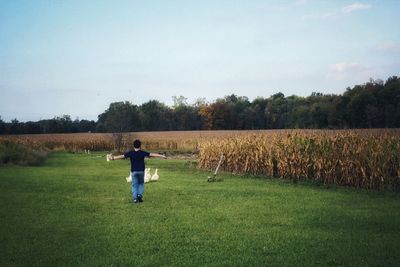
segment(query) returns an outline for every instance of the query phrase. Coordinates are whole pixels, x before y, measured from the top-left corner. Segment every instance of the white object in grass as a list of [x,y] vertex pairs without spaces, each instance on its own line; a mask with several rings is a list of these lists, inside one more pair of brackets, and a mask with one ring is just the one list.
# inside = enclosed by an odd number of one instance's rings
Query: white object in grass
[[158,169],[156,169],[154,175],[151,176],[151,181],[158,181],[159,180]]
[[129,182],[132,182],[132,178],[131,173],[127,178],[126,176],[126,180],[129,184]]
[[145,174],[144,181],[146,183],[150,181],[151,179],[150,168],[146,168],[145,170]]
[[106,157],[107,162],[109,162],[111,159],[111,155],[113,154],[107,154]]

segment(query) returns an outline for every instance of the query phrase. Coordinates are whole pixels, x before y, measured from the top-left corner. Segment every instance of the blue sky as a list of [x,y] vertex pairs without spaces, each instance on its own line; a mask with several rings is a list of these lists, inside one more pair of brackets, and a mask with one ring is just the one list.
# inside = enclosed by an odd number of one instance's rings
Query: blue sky
[[390,76],[400,74],[400,1],[395,0],[335,1],[299,0],[277,1],[188,1],[38,1],[1,0],[0,6],[0,116],[7,121],[16,118],[21,121],[45,119],[66,114],[83,119],[94,119],[114,101],[129,101],[138,105],[154,98],[171,106],[173,96],[184,95],[191,104],[199,98],[205,98],[209,101],[233,93],[246,96],[251,100],[258,96],[267,97],[278,92],[290,95],[308,96],[315,91],[327,94],[341,94],[348,87],[367,82],[370,78],[386,80]]

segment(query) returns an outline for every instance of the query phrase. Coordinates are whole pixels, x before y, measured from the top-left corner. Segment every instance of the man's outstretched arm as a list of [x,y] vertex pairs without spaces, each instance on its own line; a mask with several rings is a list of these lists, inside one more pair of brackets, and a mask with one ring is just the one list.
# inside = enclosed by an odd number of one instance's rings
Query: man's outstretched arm
[[115,156],[111,154],[110,156],[110,160],[116,160],[125,159],[125,157],[126,156],[122,155]]
[[168,158],[166,156],[161,154],[155,153],[150,153],[150,157],[164,158],[164,159]]

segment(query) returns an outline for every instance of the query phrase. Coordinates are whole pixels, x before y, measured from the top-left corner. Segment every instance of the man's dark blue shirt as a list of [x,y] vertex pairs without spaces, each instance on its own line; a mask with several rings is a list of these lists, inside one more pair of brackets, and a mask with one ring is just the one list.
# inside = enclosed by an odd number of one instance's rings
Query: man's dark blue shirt
[[141,171],[142,173],[145,169],[145,167],[144,158],[150,156],[150,153],[145,151],[139,150],[137,151],[131,151],[127,152],[124,154],[125,158],[130,158],[131,164],[131,172]]

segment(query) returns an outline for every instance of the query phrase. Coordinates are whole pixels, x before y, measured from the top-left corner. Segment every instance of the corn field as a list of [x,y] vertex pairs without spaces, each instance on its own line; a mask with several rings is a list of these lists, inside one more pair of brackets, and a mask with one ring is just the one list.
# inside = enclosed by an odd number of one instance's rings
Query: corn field
[[0,142],[16,142],[37,149],[59,150],[76,152],[88,150],[95,151],[126,151],[132,148],[132,141],[137,138],[142,140],[143,148],[150,150],[167,150],[188,151],[199,153],[199,168],[215,169],[222,153],[225,157],[220,169],[234,173],[244,173],[291,179],[295,181],[303,179],[312,179],[322,183],[353,186],[358,188],[377,189],[389,188],[400,192],[400,129],[369,129],[367,130],[267,130],[245,131],[189,131],[125,133],[121,134],[101,133],[55,134],[0,136]]
[[[58,134],[38,134],[16,135],[8,135],[0,136],[0,142],[10,141],[22,144],[34,148],[42,147],[51,150],[57,150],[75,152],[88,150],[93,151],[126,151],[132,148],[132,142],[136,139],[141,139],[144,149],[155,150],[172,150],[197,152],[199,140],[217,139],[229,137],[246,135],[249,133],[263,133],[267,134],[272,131],[232,131],[222,130],[220,131],[173,131],[117,133],[80,133]],[[276,130],[280,132],[286,130]]]
[[387,131],[383,130],[379,131],[359,130],[355,131],[318,131],[314,132],[300,131],[277,133],[268,135],[260,134],[251,134],[246,136],[232,137],[223,139],[203,141],[199,143],[199,167],[210,169],[215,168],[222,153],[225,156],[221,166],[222,170],[234,173],[243,173],[276,177],[297,181],[305,178],[312,179],[325,184],[333,184],[350,186],[369,189],[382,189],[387,188],[400,192],[400,135],[397,130]]
[[193,133],[179,132],[142,132],[138,133],[87,133],[65,134],[10,135],[6,136],[0,136],[0,142],[11,142],[18,143],[36,149],[40,148],[43,149],[74,152],[87,151],[116,151],[123,152],[132,149],[132,144],[135,139],[140,139],[144,149],[153,150],[167,150],[190,151],[197,151],[198,136]]

